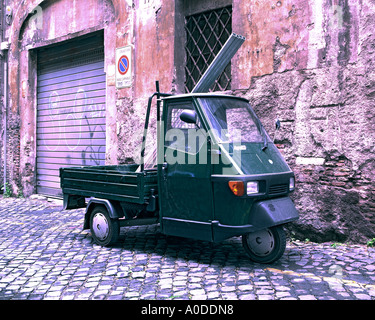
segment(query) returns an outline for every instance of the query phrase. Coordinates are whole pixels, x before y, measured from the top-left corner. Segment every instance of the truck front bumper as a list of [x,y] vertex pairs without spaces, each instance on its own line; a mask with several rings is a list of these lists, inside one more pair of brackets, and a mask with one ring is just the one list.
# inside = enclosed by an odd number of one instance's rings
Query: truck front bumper
[[299,214],[292,201],[289,197],[283,197],[268,200],[260,201],[254,203],[250,212],[249,224],[237,226],[225,225],[222,224],[218,221],[212,221],[212,226],[213,242],[219,242],[232,237],[241,235],[252,232],[287,223],[299,219]]

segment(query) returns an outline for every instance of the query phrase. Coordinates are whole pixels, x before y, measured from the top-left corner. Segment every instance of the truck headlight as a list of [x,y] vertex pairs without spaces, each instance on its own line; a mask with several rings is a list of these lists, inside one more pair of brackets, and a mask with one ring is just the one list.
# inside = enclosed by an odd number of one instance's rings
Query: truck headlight
[[259,193],[259,183],[256,181],[252,181],[247,183],[247,195],[249,195]]
[[295,187],[295,178],[293,177],[291,177],[289,183],[289,191],[294,191]]

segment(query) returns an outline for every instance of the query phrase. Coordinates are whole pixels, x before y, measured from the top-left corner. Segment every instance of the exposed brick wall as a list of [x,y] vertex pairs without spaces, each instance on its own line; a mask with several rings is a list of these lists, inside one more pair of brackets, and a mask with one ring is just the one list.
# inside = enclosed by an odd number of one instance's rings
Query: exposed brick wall
[[[326,159],[323,165],[319,166],[311,165],[295,165],[293,168],[297,176],[298,183],[297,188],[301,188],[301,192],[297,192],[296,201],[300,203],[300,209],[303,221],[308,219],[304,201],[300,201],[301,193],[307,192],[311,199],[315,199],[313,212],[315,211],[316,220],[311,222],[311,231],[306,229],[306,224],[299,232],[300,237],[313,238],[317,240],[341,240],[366,241],[367,238],[373,237],[375,226],[375,188],[372,181],[374,176],[374,166],[368,166],[367,161],[360,169],[354,170],[351,161],[343,156],[331,156]],[[297,229],[304,223],[299,223]],[[336,226],[332,228],[335,222]]]
[[20,135],[19,124],[17,120],[12,118],[8,116],[7,141],[7,180],[11,188],[12,192],[16,195],[20,192],[21,188],[20,171]]

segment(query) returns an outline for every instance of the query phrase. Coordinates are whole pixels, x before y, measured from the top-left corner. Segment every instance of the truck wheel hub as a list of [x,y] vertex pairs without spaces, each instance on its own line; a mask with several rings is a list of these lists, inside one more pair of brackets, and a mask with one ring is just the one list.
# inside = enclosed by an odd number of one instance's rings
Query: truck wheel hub
[[247,238],[247,242],[249,247],[251,251],[257,255],[262,256],[266,256],[270,254],[274,248],[275,242],[274,237],[272,233],[269,229],[264,229],[266,230],[262,230],[248,234]]
[[109,227],[108,222],[106,218],[103,214],[99,212],[98,214],[97,212],[93,218],[93,226],[94,232],[97,238],[101,240],[102,240],[106,239],[109,233]]

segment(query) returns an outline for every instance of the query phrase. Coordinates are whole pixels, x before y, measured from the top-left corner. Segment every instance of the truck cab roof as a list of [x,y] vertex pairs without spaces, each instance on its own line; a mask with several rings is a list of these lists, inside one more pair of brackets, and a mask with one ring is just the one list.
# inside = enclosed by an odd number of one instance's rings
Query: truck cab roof
[[243,100],[248,102],[248,100],[244,98],[232,95],[220,93],[188,93],[184,94],[181,94],[173,95],[166,97],[162,98],[162,100],[166,100],[183,99],[195,97],[195,98],[202,97],[210,97],[227,98],[238,99]]

